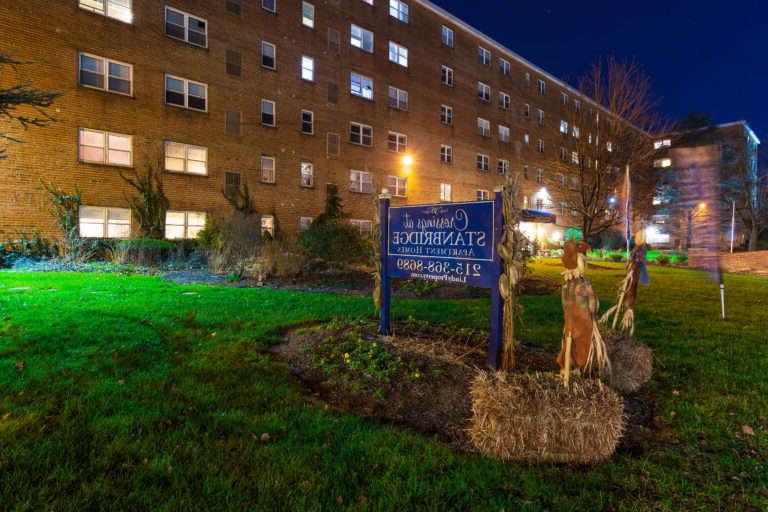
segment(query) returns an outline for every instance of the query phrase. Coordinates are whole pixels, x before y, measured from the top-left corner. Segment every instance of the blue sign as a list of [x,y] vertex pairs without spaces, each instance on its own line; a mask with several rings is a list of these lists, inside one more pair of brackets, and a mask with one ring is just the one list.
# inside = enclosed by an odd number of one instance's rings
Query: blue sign
[[475,202],[392,207],[388,208],[387,257],[388,277],[428,280],[446,284],[463,285],[492,288],[499,279],[495,266],[497,235],[495,231],[495,205],[493,201],[473,201]]

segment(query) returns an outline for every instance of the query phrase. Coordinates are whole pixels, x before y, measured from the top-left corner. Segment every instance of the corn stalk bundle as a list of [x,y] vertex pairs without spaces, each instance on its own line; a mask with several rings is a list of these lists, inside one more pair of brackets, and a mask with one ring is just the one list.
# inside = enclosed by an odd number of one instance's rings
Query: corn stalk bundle
[[380,214],[380,198],[374,199],[374,212],[372,234],[373,249],[372,254],[373,262],[375,269],[372,275],[374,281],[374,285],[372,293],[372,297],[377,314],[380,312],[381,304],[381,271],[380,248],[380,227],[381,223]]

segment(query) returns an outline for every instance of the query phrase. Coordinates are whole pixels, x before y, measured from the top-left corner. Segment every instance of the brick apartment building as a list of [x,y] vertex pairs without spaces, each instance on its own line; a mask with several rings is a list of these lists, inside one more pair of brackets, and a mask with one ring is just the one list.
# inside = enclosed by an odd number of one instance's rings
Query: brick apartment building
[[563,140],[576,135],[560,132],[569,109],[591,108],[577,100],[578,92],[430,2],[421,0],[75,0],[4,0],[0,8],[0,48],[19,60],[35,62],[0,76],[2,84],[30,81],[39,89],[64,93],[52,110],[59,121],[48,127],[13,133],[25,142],[11,146],[9,159],[0,162],[0,238],[35,228],[48,237],[56,235],[40,179],[82,192],[81,233],[86,236],[121,237],[137,235],[124,194],[132,192],[118,172],[160,161],[170,205],[165,235],[172,238],[196,236],[206,216],[226,217],[232,212],[222,193],[223,187],[247,183],[266,229],[274,229],[275,219],[286,233],[296,232],[322,211],[328,182],[339,186],[347,214],[362,231],[370,230],[375,194],[385,188],[394,195],[394,204],[473,200],[487,197],[510,170],[522,173],[523,206],[555,214],[558,228],[544,236],[558,237],[557,229],[579,223],[577,218],[549,195],[546,185],[553,162],[562,157]]
[[[732,236],[736,248],[746,244],[749,234],[741,220],[740,209],[744,207],[744,183],[755,183],[751,194],[757,194],[758,152],[760,141],[744,120],[675,133],[655,139],[654,146],[657,154],[653,165],[665,176],[665,186],[654,200],[657,210],[646,230],[647,237],[650,243],[656,246],[680,250],[686,250],[691,247],[729,248]],[[728,197],[730,191],[737,191],[735,215]]]

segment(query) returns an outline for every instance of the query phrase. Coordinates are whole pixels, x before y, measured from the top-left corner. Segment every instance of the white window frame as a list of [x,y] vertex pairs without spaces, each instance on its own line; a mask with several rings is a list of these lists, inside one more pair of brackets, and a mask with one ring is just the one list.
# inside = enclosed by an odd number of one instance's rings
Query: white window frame
[[349,169],[349,190],[354,193],[369,194],[373,193],[373,185],[372,176],[370,172],[353,169]]
[[389,43],[389,61],[394,63],[405,68],[408,68],[408,48],[400,44],[390,40]]
[[270,214],[260,215],[260,235],[263,237],[268,234],[271,238],[275,236],[275,216]]
[[562,105],[567,105],[568,103],[568,94],[563,91],[561,91],[561,101]]
[[490,120],[479,117],[477,119],[477,133],[481,136],[487,138],[491,137],[491,125]]
[[500,175],[504,175],[508,172],[510,163],[509,160],[505,159],[497,159],[497,171]]
[[387,139],[387,147],[388,151],[395,152],[399,153],[407,151],[407,135],[399,132],[389,131]]
[[543,168],[537,168],[536,182],[539,184],[543,184],[544,182],[544,172]]
[[476,200],[479,201],[488,201],[490,197],[490,193],[488,190],[484,189],[477,189],[476,192]]
[[[166,5],[164,11],[164,34],[168,37],[176,40],[183,41],[191,45],[203,48],[208,48],[208,23],[207,19],[203,18],[173,7]],[[180,38],[168,33],[167,26],[169,23],[177,27],[179,26],[169,22],[168,17],[168,12],[171,11],[183,16],[183,23],[184,37]],[[190,19],[204,22],[205,29],[203,33],[197,30],[193,30],[190,26]],[[205,44],[201,44],[191,41],[189,35],[190,32],[202,34],[205,40]]]
[[[105,91],[111,93],[131,97],[133,96],[133,88],[134,84],[133,75],[133,65],[112,59],[85,52],[78,52],[78,83],[80,86],[92,89]],[[129,72],[129,79],[128,77],[130,91],[127,93],[116,90],[110,89],[109,84],[110,77],[109,68],[109,64],[114,64],[127,67]],[[84,70],[82,66],[82,58],[84,57],[96,60],[101,61],[102,71],[100,74],[96,72],[88,70]],[[95,75],[101,76],[103,83],[103,87],[83,83],[82,76],[83,72]],[[121,80],[126,80],[121,77],[115,77]]]
[[[125,6],[119,6],[115,0],[79,0],[78,5],[81,9],[129,24],[132,24],[133,18],[133,9],[132,0],[127,0],[128,4],[127,8],[128,16],[120,15],[121,9],[126,9]],[[112,13],[113,9],[117,11],[117,13]],[[100,8],[96,5],[101,4]]]
[[490,159],[489,155],[478,153],[476,156],[476,169],[481,172],[485,172],[485,173],[489,172],[490,163]]
[[478,62],[487,67],[490,67],[492,62],[492,56],[491,51],[481,46],[478,46]]
[[[123,239],[130,238],[131,234],[131,230],[132,214],[130,208],[93,206],[91,205],[83,205],[79,207],[78,218],[78,232],[80,237],[93,239],[98,238]],[[101,236],[95,236],[84,233],[83,224],[94,226],[101,226]],[[94,213],[97,210],[101,210],[99,217],[85,217],[88,220],[100,220],[100,222],[88,222],[84,223],[84,214],[90,211]],[[110,233],[110,227],[119,227],[122,232],[127,226],[127,230],[120,234],[115,235]],[[117,215],[111,216],[110,213],[119,213],[121,217],[127,216],[127,221],[122,219],[114,219]]]
[[[133,136],[128,134],[122,134],[100,130],[96,130],[84,127],[78,128],[78,160],[83,163],[123,167],[133,167]],[[127,152],[130,156],[130,164],[111,163],[109,156],[111,152],[109,142],[111,137],[120,137],[129,139],[131,149]],[[100,147],[103,157],[101,160],[88,160],[82,157],[82,147],[89,147],[93,148]],[[97,146],[85,145],[83,142],[83,132],[88,132],[102,136],[103,140],[103,146]],[[125,150],[112,150],[125,153]]]
[[[261,183],[273,184],[276,183],[276,160],[274,156],[266,155],[262,154],[260,158],[259,174]],[[271,168],[269,166],[265,166],[265,162],[270,162]]]
[[387,183],[389,191],[393,196],[398,197],[407,197],[407,178],[391,175],[387,177]]
[[454,30],[442,24],[441,29],[441,43],[447,47],[454,48],[455,41],[454,34]]
[[449,183],[440,183],[440,201],[445,202],[452,202],[452,185]]
[[[260,60],[261,66],[267,69],[273,70],[277,70],[277,49],[276,45],[262,39],[260,47]],[[265,52],[264,51],[265,47],[271,48],[273,54],[272,57],[274,64],[272,67],[264,63]]]
[[371,236],[373,231],[373,223],[371,220],[363,219],[350,219],[350,223],[353,227],[357,229],[360,235],[364,237]]
[[[263,126],[273,127],[277,126],[276,102],[272,100],[262,98],[260,104],[260,121]],[[264,112],[265,114],[264,105],[267,104],[271,104],[272,108],[272,124],[264,122]]]
[[490,102],[492,95],[492,91],[490,86],[478,80],[477,86],[478,96],[480,100],[486,102]]
[[441,83],[449,87],[453,87],[454,83],[454,69],[448,66],[442,65],[441,70]]
[[[166,73],[164,77],[164,101],[166,105],[201,112],[207,112],[209,104],[207,90],[208,92],[208,87],[206,83],[199,82]],[[175,80],[183,81],[184,93],[184,105],[180,105],[173,103],[168,103],[167,99],[168,87],[168,78]],[[202,87],[205,93],[205,109],[201,109],[189,106],[189,99],[190,95],[189,91],[190,83]],[[194,97],[199,98],[199,95]]]
[[[314,135],[314,112],[310,110],[306,109],[301,109],[300,114],[300,130],[302,134],[309,135]],[[305,131],[304,128],[305,121],[304,118],[304,114],[309,114],[310,131]]]
[[499,141],[505,143],[509,143],[511,139],[511,132],[510,127],[503,125],[498,125],[498,137]]
[[[261,0],[261,8],[271,13],[277,13],[278,9],[278,0]],[[271,2],[271,6],[267,4],[267,2]]]
[[[208,151],[207,147],[188,144],[174,141],[166,140],[164,143],[164,169],[166,172],[179,173],[203,176],[208,174]],[[182,146],[184,155],[183,157],[169,156],[169,148],[173,145]],[[169,168],[168,163],[168,159],[183,160],[183,169],[179,170]],[[203,163],[203,172],[190,171],[190,163],[191,161]],[[204,160],[191,159],[190,154],[191,150],[201,150],[204,155]]]
[[[359,25],[351,24],[350,29],[350,45],[363,51],[369,53],[374,53],[374,34],[372,31],[365,29]],[[370,47],[366,44],[367,40],[366,35],[370,35]],[[356,31],[360,33],[357,37],[355,34]]]
[[539,126],[543,126],[544,122],[544,119],[545,115],[543,109],[537,109],[537,122]]
[[401,0],[389,0],[389,15],[402,22],[408,25],[409,21],[409,7],[406,3]]
[[[374,100],[374,79],[352,71],[350,74],[350,94],[357,96],[370,101]],[[367,82],[371,85],[367,90],[366,88]],[[359,93],[355,91],[359,88]],[[369,90],[368,94],[365,93]]]
[[308,230],[311,225],[313,221],[313,217],[304,216],[300,216],[299,219],[299,231],[302,232]]
[[[350,137],[350,143],[366,147],[373,147],[373,126],[362,123],[350,121],[350,131],[349,129]],[[357,128],[358,132],[357,137],[354,132],[352,128]],[[366,138],[370,138],[370,143],[368,144],[365,143]],[[366,137],[365,131],[369,131],[369,135]],[[353,140],[355,138],[359,139],[357,141]]]
[[659,149],[663,147],[670,147],[671,145],[671,139],[662,139],[654,141],[654,149],[658,150]]
[[499,107],[503,110],[507,111],[511,110],[511,95],[503,91],[499,91]]
[[537,151],[540,153],[544,153],[544,148],[545,148],[543,139],[538,139],[537,144]]
[[389,107],[399,110],[406,111],[408,110],[408,92],[402,89],[392,86],[388,86],[388,103]]
[[[311,3],[306,1],[302,1],[302,12],[301,10],[302,18],[302,25],[306,27],[314,29],[315,21],[315,6]],[[309,10],[310,16],[307,16],[307,12]]]
[[446,105],[444,103],[441,107],[441,123],[448,126],[453,126],[454,111],[452,106]]
[[530,108],[530,104],[526,103],[524,104],[523,105],[523,117],[526,119],[530,119],[531,110]]
[[313,163],[308,161],[302,160],[300,163],[300,186],[306,188],[314,188],[314,167]]
[[315,81],[315,58],[307,55],[301,55],[301,71],[300,75],[302,80],[313,82]]
[[[166,212],[165,233],[165,238],[177,240],[182,239],[192,239],[196,238],[198,233],[204,228],[205,222],[207,215],[205,212],[188,211],[173,210],[169,210]],[[167,229],[169,225],[178,227],[181,226],[183,230],[183,235],[180,237],[169,237]],[[183,214],[184,218],[184,224],[172,224],[168,222],[168,216],[174,214]],[[190,224],[190,217],[193,216],[202,216],[203,220],[203,224]]]
[[546,92],[546,83],[543,79],[539,79],[538,82],[538,91],[539,95],[544,95]]
[[560,133],[567,135],[569,133],[569,129],[568,122],[564,120],[561,120],[560,123],[560,130],[559,128]]
[[452,146],[448,145],[441,144],[440,153],[440,160],[442,164],[451,165],[453,164],[453,155]]

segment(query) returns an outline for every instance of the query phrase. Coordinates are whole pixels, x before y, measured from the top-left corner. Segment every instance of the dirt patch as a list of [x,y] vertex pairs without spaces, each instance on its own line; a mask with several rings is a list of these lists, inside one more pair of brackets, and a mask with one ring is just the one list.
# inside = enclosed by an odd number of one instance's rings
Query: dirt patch
[[[439,328],[426,323],[415,323],[397,326],[397,336],[380,336],[374,322],[332,322],[306,326],[284,333],[283,343],[276,345],[272,350],[276,358],[286,364],[307,390],[335,408],[411,428],[439,439],[462,451],[474,451],[467,432],[472,419],[471,385],[479,369],[486,369],[486,338],[483,333],[459,328]],[[653,406],[636,395],[624,396],[625,412],[628,418],[625,434],[617,451],[643,457],[647,447],[659,434],[659,429],[653,420]],[[557,372],[556,351],[523,345],[517,352],[517,362],[520,372]]]
[[[621,269],[614,268],[588,262],[587,267],[588,269],[603,270],[607,270],[616,271]],[[559,262],[544,262],[543,265],[550,267],[561,267],[562,269],[562,264]]]

